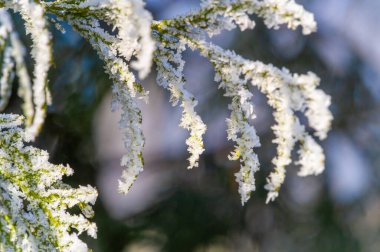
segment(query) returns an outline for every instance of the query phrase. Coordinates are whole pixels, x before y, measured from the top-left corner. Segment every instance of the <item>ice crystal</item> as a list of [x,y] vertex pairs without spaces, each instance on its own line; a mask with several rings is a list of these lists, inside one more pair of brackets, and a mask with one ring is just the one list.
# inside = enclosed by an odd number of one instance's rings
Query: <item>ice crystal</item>
[[[291,163],[291,153],[296,143],[300,142],[302,146],[300,151],[301,159],[297,163],[301,165],[300,175],[317,174],[324,170],[324,156],[321,148],[306,131],[295,114],[296,111],[304,112],[317,137],[324,139],[329,129],[332,117],[328,107],[330,103],[330,97],[317,88],[319,80],[312,72],[305,75],[292,74],[286,69],[279,69],[269,64],[247,60],[231,51],[223,49],[209,42],[207,38],[219,33],[224,29],[230,30],[238,26],[242,30],[254,27],[254,22],[249,16],[253,14],[263,18],[268,28],[276,28],[285,23],[289,28],[294,29],[301,25],[304,35],[316,30],[316,25],[312,14],[305,11],[303,7],[290,0],[285,1],[275,0],[265,0],[261,1],[249,0],[234,1],[230,0],[223,1],[211,0],[202,2],[201,10],[169,20],[165,20],[154,23],[153,28],[160,52],[156,56],[155,62],[165,62],[164,66],[171,62],[181,65],[181,53],[186,46],[192,49],[197,50],[213,64],[216,72],[215,80],[224,91],[224,96],[232,98],[229,107],[231,114],[227,121],[227,127],[228,139],[235,142],[235,148],[228,157],[233,160],[240,160],[241,164],[240,171],[235,174],[243,204],[249,199],[251,194],[255,189],[254,173],[259,170],[259,160],[253,149],[260,146],[260,141],[251,122],[255,117],[254,110],[251,100],[252,96],[248,84],[255,86],[267,96],[269,105],[273,107],[276,124],[272,128],[276,137],[273,142],[277,144],[277,155],[273,160],[275,170],[268,176],[266,188],[269,192],[267,202],[275,199],[285,178],[285,167]],[[182,72],[178,72],[178,67],[169,71],[164,71],[159,67],[159,83],[163,82],[182,87],[182,81],[173,81],[173,76],[182,76]],[[190,124],[192,120],[198,120],[198,117],[187,118]],[[192,149],[200,148],[196,143]],[[318,161],[308,165],[307,161]],[[310,151],[316,155],[309,155]]]
[[[143,149],[145,140],[142,130],[142,118],[137,99],[147,100],[148,93],[137,81],[131,69],[137,70],[139,78],[146,77],[154,61],[157,71],[157,83],[170,92],[173,106],[180,104],[182,111],[180,126],[188,130],[190,135],[186,141],[190,155],[188,168],[199,167],[199,159],[204,150],[203,137],[206,131],[206,126],[196,111],[197,99],[185,88],[184,61],[181,54],[188,48],[197,51],[211,62],[215,70],[215,80],[225,96],[231,100],[228,106],[230,114],[227,120],[227,138],[235,143],[228,159],[240,161],[240,170],[235,174],[242,204],[247,202],[256,188],[255,174],[260,168],[260,161],[254,149],[260,147],[260,140],[253,124],[256,116],[252,99],[252,85],[267,97],[269,105],[273,108],[275,123],[272,127],[275,137],[273,141],[277,146],[277,154],[273,160],[274,170],[267,178],[267,202],[275,200],[285,179],[286,168],[292,161],[292,151],[299,142],[299,160],[294,163],[300,165],[299,176],[316,175],[323,171],[325,159],[322,148],[314,137],[324,140],[330,128],[332,116],[329,110],[330,97],[317,87],[320,81],[314,73],[293,74],[287,69],[246,59],[235,53],[211,43],[209,38],[224,31],[239,28],[243,30],[255,28],[254,16],[262,18],[267,28],[278,29],[282,24],[291,29],[301,27],[304,36],[317,30],[313,15],[293,0],[203,0],[199,10],[167,20],[153,21],[151,14],[144,8],[144,0],[61,0],[45,1],[23,0],[0,0],[0,109],[4,111],[10,99],[14,77],[18,78],[18,94],[24,101],[22,106],[25,118],[11,114],[0,114],[0,251],[87,251],[87,246],[78,238],[79,234],[86,231],[90,236],[96,237],[96,226],[87,219],[93,215],[91,207],[97,196],[96,190],[90,186],[74,189],[61,181],[63,175],[72,175],[70,167],[50,164],[46,151],[24,145],[24,141],[32,141],[37,137],[46,116],[46,109],[50,102],[47,79],[51,61],[51,36],[48,29],[49,19],[58,29],[62,30],[57,21],[67,22],[90,43],[104,63],[105,71],[112,81],[112,110],[121,109],[120,128],[124,135],[123,140],[127,152],[120,160],[125,169],[119,182],[119,192],[127,193],[143,169]],[[10,10],[20,14],[25,23],[25,29],[32,41],[31,56],[34,61],[33,73],[30,74],[25,64],[26,51],[12,24]],[[309,133],[297,117],[296,112],[303,113],[314,133]],[[83,211],[76,215],[70,213],[70,209],[77,206]]]
[[[112,89],[113,95],[112,110],[122,109],[122,117],[119,124],[124,134],[124,144],[128,153],[121,159],[121,165],[125,167],[122,178],[119,182],[119,192],[127,193],[138,175],[143,169],[143,160],[142,153],[144,145],[144,137],[141,128],[142,118],[140,110],[137,105],[137,99],[147,99],[148,94],[140,84],[136,83],[135,77],[128,66],[128,62],[136,55],[137,60],[131,62],[132,67],[139,71],[139,76],[144,77],[149,73],[155,44],[151,37],[151,30],[150,26],[152,18],[149,12],[145,10],[143,0],[111,0],[97,1],[85,0],[83,1],[59,1],[45,2],[47,9],[61,19],[66,21],[85,38],[89,41],[105,64],[105,70],[114,82]],[[102,22],[110,26],[116,35],[112,34],[102,26]]]
[[[63,176],[71,175],[73,171],[70,167],[59,165],[54,165],[48,162],[48,153],[36,148],[24,145],[25,131],[20,127],[23,121],[23,117],[11,114],[0,114],[0,167],[0,251],[87,251],[87,246],[78,237],[79,233],[86,232],[91,236],[96,237],[96,226],[87,219],[93,215],[91,205],[95,202],[97,195],[96,190],[90,186],[74,189],[61,181]],[[82,210],[82,214],[70,214],[69,210],[76,206]]]

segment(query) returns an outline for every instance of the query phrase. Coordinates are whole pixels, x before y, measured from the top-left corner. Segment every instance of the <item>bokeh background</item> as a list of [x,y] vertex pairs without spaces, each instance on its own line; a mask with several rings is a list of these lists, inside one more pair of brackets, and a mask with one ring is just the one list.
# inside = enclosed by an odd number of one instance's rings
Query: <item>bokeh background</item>
[[[50,74],[50,83],[54,103],[50,106],[47,122],[36,144],[49,151],[53,162],[70,164],[76,175],[65,180],[74,185],[91,184],[98,188],[100,195],[95,207],[96,212],[95,221],[99,228],[97,241],[83,236],[94,251],[151,252],[160,251],[195,251],[199,252],[250,251],[321,251],[326,252],[355,251],[380,252],[380,23],[380,0],[296,0],[314,13],[319,26],[317,33],[304,37],[299,30],[291,31],[286,29],[268,30],[257,17],[257,27],[252,31],[235,31],[223,33],[213,40],[224,48],[232,49],[247,58],[286,67],[296,73],[314,72],[321,77],[321,88],[332,96],[333,127],[327,140],[322,143],[327,157],[326,170],[321,176],[302,178],[296,176],[298,166],[289,166],[286,181],[275,203],[265,204],[265,178],[272,169],[271,160],[276,152],[271,129],[273,118],[264,96],[254,89],[254,101],[258,117],[254,122],[263,146],[257,150],[263,168],[256,175],[258,188],[246,206],[241,206],[234,175],[239,168],[239,162],[228,161],[227,156],[234,144],[226,140],[225,123],[228,103],[213,81],[213,70],[210,64],[196,52],[187,51],[185,55],[188,87],[199,100],[198,111],[208,126],[206,137],[206,150],[201,159],[199,168],[187,170],[186,131],[178,127],[181,109],[172,107],[168,102],[169,94],[156,85],[154,72],[142,83],[150,92],[149,104],[141,104],[146,139],[145,158],[145,170],[126,197],[117,193],[117,180],[121,174],[120,159],[125,152],[118,129],[119,114],[110,112],[110,81],[103,71],[103,65],[87,42],[63,23],[65,34],[53,29],[55,65]],[[147,0],[147,7],[157,20],[172,17],[198,8],[200,0]],[[20,101],[14,96],[12,110]],[[22,27],[20,19],[17,26]]]

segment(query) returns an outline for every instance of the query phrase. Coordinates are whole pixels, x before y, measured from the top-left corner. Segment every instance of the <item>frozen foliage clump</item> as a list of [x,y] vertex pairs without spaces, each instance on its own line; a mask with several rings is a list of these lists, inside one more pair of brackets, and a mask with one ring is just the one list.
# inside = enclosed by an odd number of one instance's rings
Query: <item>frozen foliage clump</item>
[[[61,181],[62,177],[74,173],[70,167],[59,165],[54,165],[48,162],[48,153],[36,148],[24,145],[25,133],[21,127],[24,117],[11,114],[0,114],[0,223],[0,251],[87,251],[87,246],[77,236],[83,232],[87,232],[91,237],[96,237],[96,225],[88,220],[93,214],[91,206],[97,198],[97,191],[90,186],[74,189]],[[78,207],[82,210],[80,214],[71,214],[68,210],[74,207]]]
[[[207,42],[207,38],[219,33],[224,29],[229,30],[238,27],[242,30],[255,27],[255,22],[249,18],[252,13],[263,18],[266,25],[270,28],[276,28],[285,23],[289,28],[294,29],[301,25],[304,34],[308,34],[316,30],[316,25],[313,16],[293,1],[269,0],[257,1],[253,0],[229,1],[208,0],[202,2],[202,8],[196,12],[169,20],[158,21],[153,24],[153,33],[157,43],[158,51],[155,55],[155,60],[158,64],[158,83],[164,87],[168,87],[176,101],[181,97],[185,102],[189,97],[188,92],[183,92],[184,79],[182,75],[183,64],[180,53],[187,47],[197,50],[212,63],[216,71],[215,80],[223,91],[225,96],[232,98],[229,107],[231,114],[227,121],[227,127],[228,139],[235,142],[235,148],[229,156],[230,160],[240,160],[241,164],[240,170],[236,175],[236,180],[239,184],[239,191],[243,205],[249,199],[251,194],[255,189],[254,173],[259,170],[259,161],[257,156],[254,152],[254,148],[260,146],[260,141],[251,122],[255,117],[253,106],[251,102],[252,94],[249,88],[249,84],[255,86],[268,97],[269,105],[273,107],[276,124],[272,127],[276,137],[274,141],[277,145],[277,155],[273,161],[275,169],[269,176],[266,187],[268,192],[267,202],[273,200],[278,196],[278,192],[285,179],[285,167],[291,163],[291,153],[297,141],[301,144],[300,159],[297,163],[301,165],[301,176],[321,173],[324,168],[324,156],[321,148],[315,140],[307,133],[295,115],[296,111],[304,112],[309,121],[309,125],[315,129],[315,135],[321,139],[325,138],[330,127],[332,116],[328,108],[330,101],[330,97],[317,88],[319,80],[312,72],[305,75],[292,74],[285,68],[281,69],[256,61],[249,61],[231,51],[223,49],[211,43]],[[197,131],[197,141],[190,142],[189,151],[191,155],[190,161],[195,156],[192,150],[196,150],[196,158],[204,147],[200,138],[205,131]],[[197,125],[201,123],[199,116],[186,117],[186,110],[182,121],[188,121],[187,125]],[[194,134],[192,130],[190,140]]]
[[[17,34],[13,29],[11,21],[9,16],[5,10],[0,10],[0,25],[2,30],[1,39],[3,46],[3,62],[7,65],[9,70],[14,70],[12,65],[16,65],[16,73],[20,80],[20,84],[19,95],[23,98],[25,102],[23,107],[26,118],[27,116],[26,126],[27,138],[33,140],[37,135],[41,128],[45,118],[47,105],[49,104],[50,96],[47,86],[47,74],[50,67],[51,60],[50,35],[46,27],[47,23],[44,16],[44,11],[42,7],[32,1],[18,1],[8,1],[4,4],[15,11],[20,13],[25,22],[26,33],[32,38],[33,44],[31,54],[35,62],[33,77],[33,86],[24,62],[25,49],[19,40]],[[14,74],[12,72],[7,81],[2,79],[1,86],[1,90],[2,108],[4,109],[9,99]],[[6,73],[2,78],[7,77]]]
[[[93,1],[89,0],[79,1],[60,1],[45,2],[44,6],[59,19],[66,21],[85,38],[89,41],[105,64],[105,69],[114,83],[112,88],[113,94],[112,110],[122,109],[122,117],[119,124],[124,134],[124,144],[128,153],[122,158],[121,165],[126,167],[119,183],[119,192],[127,193],[138,175],[143,169],[143,160],[142,153],[144,145],[144,137],[141,129],[142,117],[136,99],[147,99],[148,94],[141,85],[136,83],[135,77],[129,67],[129,62],[134,55],[137,59],[131,62],[132,67],[138,71],[140,77],[144,77],[149,73],[155,44],[151,37],[151,27],[152,18],[149,12],[144,9],[144,4],[142,0],[103,0]],[[113,28],[112,33],[104,27],[104,23]]]
[[[18,94],[24,101],[22,108],[25,117],[9,114],[0,114],[0,251],[87,251],[87,246],[78,238],[79,234],[86,231],[92,237],[96,237],[96,226],[87,219],[93,216],[91,207],[97,196],[96,190],[90,186],[74,189],[61,181],[63,176],[73,174],[69,167],[49,164],[47,152],[28,146],[24,146],[24,142],[34,140],[42,127],[50,100],[47,84],[47,77],[51,62],[51,36],[48,30],[47,13],[59,29],[57,20],[67,22],[90,43],[104,63],[105,71],[113,82],[112,89],[113,96],[112,110],[121,110],[120,128],[124,134],[124,145],[128,153],[120,160],[125,169],[119,182],[119,192],[127,193],[143,169],[142,153],[145,141],[141,127],[143,117],[137,104],[138,99],[146,100],[149,94],[136,80],[131,68],[137,71],[140,78],[146,77],[154,61],[157,71],[157,83],[171,93],[171,104],[182,106],[182,116],[180,125],[191,133],[186,142],[190,156],[188,168],[197,167],[204,148],[203,137],[207,128],[196,111],[197,100],[185,87],[183,52],[188,48],[198,51],[211,62],[215,69],[215,80],[226,97],[230,98],[230,116],[226,119],[228,140],[234,141],[235,146],[228,158],[241,161],[240,171],[235,174],[242,204],[248,201],[256,187],[254,174],[260,169],[260,161],[253,148],[260,147],[260,140],[252,123],[256,117],[252,100],[251,85],[256,87],[268,98],[268,102],[274,111],[275,124],[273,128],[278,152],[273,160],[274,170],[267,179],[267,202],[275,199],[285,179],[286,168],[292,161],[292,151],[299,142],[299,160],[295,162],[300,167],[299,176],[318,175],[324,170],[324,152],[314,137],[323,140],[329,131],[332,118],[329,108],[331,98],[318,88],[319,80],[315,73],[293,74],[287,69],[245,59],[232,51],[225,50],[209,42],[209,38],[225,30],[240,29],[252,29],[256,26],[251,16],[257,16],[263,19],[267,27],[276,29],[282,24],[293,30],[301,26],[303,34],[307,35],[317,30],[313,15],[292,0],[202,0],[200,10],[168,20],[153,21],[151,14],[145,9],[143,0],[55,0],[51,1],[17,0],[0,0],[0,109],[4,110],[9,102],[14,76],[18,78]],[[32,76],[25,65],[26,51],[13,27],[10,11],[20,14],[25,23],[25,28],[32,41],[31,56],[35,61]],[[308,125],[314,129],[314,136],[308,133],[296,115],[297,111],[303,113],[308,120]],[[81,209],[81,214],[70,214],[68,210],[76,206]]]

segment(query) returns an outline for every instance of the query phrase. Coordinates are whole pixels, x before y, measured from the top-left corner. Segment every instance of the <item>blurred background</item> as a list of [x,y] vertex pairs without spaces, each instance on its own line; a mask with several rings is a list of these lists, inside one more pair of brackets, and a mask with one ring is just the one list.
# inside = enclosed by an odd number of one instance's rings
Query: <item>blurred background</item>
[[[271,143],[274,136],[270,128],[273,123],[273,118],[264,96],[254,89],[254,102],[258,117],[254,122],[263,146],[257,150],[262,168],[256,175],[258,189],[245,206],[241,206],[234,175],[239,170],[239,163],[227,160],[227,156],[234,144],[226,140],[225,119],[228,114],[226,100],[213,81],[213,70],[210,64],[196,52],[187,51],[185,55],[186,62],[187,88],[193,92],[199,101],[197,109],[207,125],[206,150],[200,161],[200,167],[187,171],[186,131],[178,127],[181,110],[168,104],[169,94],[155,84],[155,70],[142,84],[150,91],[149,104],[141,104],[146,142],[145,154],[145,169],[128,195],[124,196],[117,193],[117,180],[121,174],[120,159],[125,152],[118,129],[119,114],[110,112],[110,81],[103,71],[103,65],[89,45],[65,24],[66,34],[53,29],[55,65],[50,74],[50,84],[53,96],[53,104],[49,109],[48,119],[36,145],[50,151],[52,162],[68,164],[76,170],[74,176],[66,179],[71,185],[90,184],[98,188],[100,195],[95,207],[98,239],[83,238],[94,251],[152,252],[159,251],[194,251],[198,252],[251,251],[321,251],[326,252],[355,251],[380,252],[380,16],[380,0],[296,0],[316,15],[318,32],[304,38],[300,31],[290,31],[286,29],[268,30],[257,17],[257,27],[252,31],[235,31],[223,33],[213,41],[224,48],[232,49],[246,58],[285,67],[296,73],[315,72],[321,79],[321,88],[332,97],[333,127],[327,140],[322,143],[327,157],[326,170],[321,176],[301,178],[297,176],[298,166],[288,166],[287,179],[275,203],[265,204],[265,178],[273,168],[271,161],[275,153],[275,145]],[[199,8],[199,0],[147,0],[147,6],[156,20],[168,18]],[[15,105],[19,102],[15,96],[12,101]]]

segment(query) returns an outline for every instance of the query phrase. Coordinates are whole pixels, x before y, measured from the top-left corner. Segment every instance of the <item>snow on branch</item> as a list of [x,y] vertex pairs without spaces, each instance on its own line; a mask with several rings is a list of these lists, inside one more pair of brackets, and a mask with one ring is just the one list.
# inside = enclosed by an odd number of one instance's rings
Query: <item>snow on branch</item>
[[[96,225],[87,219],[93,216],[92,206],[95,202],[98,192],[91,186],[81,186],[75,190],[61,181],[62,177],[71,175],[73,171],[70,167],[61,165],[54,165],[48,162],[48,153],[36,148],[24,145],[26,134],[21,127],[24,117],[11,114],[0,114],[0,237],[0,250],[5,251],[87,251],[87,245],[78,238],[79,233],[87,232],[91,237],[96,237]],[[71,214],[69,210],[78,207],[82,210],[80,214]]]
[[[195,50],[210,61],[215,70],[215,80],[226,97],[230,99],[228,107],[231,113],[227,120],[227,138],[236,143],[228,158],[241,161],[240,169],[236,174],[242,205],[247,202],[256,188],[254,175],[260,168],[259,158],[254,149],[260,147],[260,140],[254,126],[255,113],[251,86],[257,87],[268,99],[269,105],[273,108],[275,123],[272,127],[275,137],[273,141],[277,146],[277,153],[273,161],[274,171],[267,177],[268,203],[276,198],[285,179],[286,168],[292,161],[292,151],[299,142],[299,160],[294,162],[300,166],[299,176],[318,175],[324,170],[324,151],[315,138],[324,140],[331,126],[330,97],[318,88],[320,80],[314,73],[293,74],[287,69],[245,59],[234,52],[210,43],[209,38],[223,31],[238,28],[242,30],[255,28],[254,16],[262,18],[267,27],[276,29],[283,24],[291,29],[302,28],[302,33],[306,35],[317,30],[313,15],[293,0],[202,0],[199,10],[168,20],[155,21],[145,7],[144,0],[57,0],[53,1],[17,0],[0,0],[0,109],[4,111],[10,99],[14,77],[18,78],[18,95],[24,100],[23,109],[24,117],[11,114],[0,114],[0,251],[87,251],[87,246],[77,236],[84,232],[96,237],[96,226],[88,220],[93,214],[91,207],[97,196],[96,190],[90,186],[74,189],[61,181],[63,175],[72,175],[72,168],[51,164],[45,151],[24,145],[24,141],[32,141],[37,137],[46,116],[46,110],[51,101],[47,84],[49,68],[52,62],[51,36],[48,27],[47,14],[52,14],[55,19],[67,22],[90,43],[104,63],[104,69],[112,81],[112,110],[121,110],[120,128],[124,135],[123,141],[127,152],[120,160],[125,169],[119,182],[119,192],[127,193],[143,169],[144,162],[142,154],[145,141],[142,129],[142,115],[137,103],[139,99],[147,100],[148,92],[137,81],[131,69],[136,70],[140,79],[149,75],[153,61],[156,65],[158,85],[168,90],[171,95],[170,101],[174,106],[179,104],[183,110],[180,126],[188,130],[190,135],[186,141],[190,155],[188,168],[198,167],[200,156],[204,152],[203,136],[206,131],[206,126],[196,111],[197,100],[185,87],[183,52],[188,48]],[[24,21],[26,31],[32,41],[30,52],[34,65],[31,76],[25,64],[26,51],[14,28],[9,11],[19,13]],[[296,115],[297,111],[303,113],[308,120],[308,126],[314,129],[314,134],[308,133]],[[78,206],[82,214],[72,215],[69,210]]]

